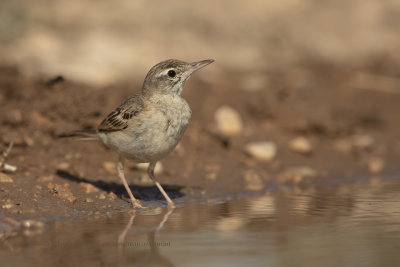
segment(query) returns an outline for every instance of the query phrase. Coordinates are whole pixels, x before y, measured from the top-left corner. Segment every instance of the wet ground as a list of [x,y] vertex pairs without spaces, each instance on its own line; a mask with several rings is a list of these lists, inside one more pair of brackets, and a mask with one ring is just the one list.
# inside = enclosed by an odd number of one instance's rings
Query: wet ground
[[[385,87],[371,81],[367,85],[355,80],[356,72],[333,66],[319,66],[305,65],[301,71],[258,74],[256,79],[253,73],[225,73],[211,79],[207,75],[213,71],[212,64],[187,83],[183,95],[193,109],[193,118],[179,146],[168,157],[161,161],[163,167],[155,174],[171,196],[178,204],[262,191],[273,188],[300,191],[332,179],[339,179],[345,182],[361,175],[368,177],[379,177],[383,174],[398,170],[398,159],[400,155],[400,125],[398,121],[400,94],[380,90]],[[77,218],[126,211],[130,206],[125,190],[117,175],[116,168],[117,154],[96,142],[80,142],[56,138],[59,133],[79,129],[94,129],[102,119],[126,97],[139,90],[141,82],[103,87],[94,87],[68,81],[61,77],[46,79],[42,77],[31,78],[22,74],[17,67],[5,66],[0,69],[0,139],[3,152],[14,141],[14,146],[5,162],[18,168],[16,172],[1,173],[0,204],[2,218],[11,218],[18,221],[29,219],[47,220]],[[165,206],[161,195],[142,169],[129,162],[126,168],[126,175],[134,194],[148,206]],[[254,154],[249,153],[247,149],[250,144],[258,146],[259,142],[266,142],[269,150]],[[249,91],[239,78],[253,80],[256,87]],[[237,118],[232,120],[232,114],[216,118],[227,105]],[[218,124],[229,120],[228,126],[236,124],[233,135],[231,129]],[[301,140],[302,146],[293,147],[293,140]],[[365,67],[364,73],[375,70]],[[264,79],[270,79],[270,83],[263,83]]]
[[[140,82],[103,87],[94,87],[69,81],[62,77],[27,77],[12,65],[0,68],[0,137],[3,152],[13,142],[14,146],[3,162],[16,167],[16,171],[0,171],[0,216],[1,262],[17,266],[33,263],[44,265],[121,264],[198,265],[207,262],[223,265],[266,265],[292,265],[300,261],[316,265],[328,263],[354,265],[394,263],[397,259],[399,206],[398,201],[398,168],[400,127],[398,120],[400,94],[393,88],[380,86],[381,76],[364,76],[360,81],[355,71],[329,66],[321,73],[321,66],[306,65],[301,71],[264,74],[226,72],[218,77],[208,77],[206,68],[203,75],[194,76],[187,84],[183,95],[193,109],[193,118],[179,147],[164,160],[156,175],[179,208],[169,212],[161,195],[140,166],[130,163],[126,166],[126,175],[133,192],[147,208],[132,214],[128,196],[116,174],[116,154],[95,142],[78,142],[56,138],[59,133],[76,129],[93,129],[123,98],[140,89]],[[249,144],[258,145],[260,141],[275,149],[254,154],[248,151]],[[245,77],[258,85],[249,90],[237,77]],[[223,106],[229,106],[231,114],[221,120],[218,114]],[[230,120],[229,126],[236,125],[234,131],[219,124]],[[302,140],[300,146],[293,146],[293,140]],[[367,66],[362,72],[375,72]],[[264,84],[263,78],[271,80]]]
[[9,232],[7,237],[3,236],[0,253],[0,266],[22,266],[29,265],[52,266],[56,265],[63,266],[203,266],[208,264],[222,266],[292,266],[300,263],[305,266],[396,266],[400,260],[399,249],[400,227],[400,177],[392,176],[384,179],[367,180],[360,178],[351,183],[332,183],[318,186],[302,192],[295,193],[291,191],[268,192],[262,195],[229,200],[215,200],[210,203],[189,203],[177,209],[157,208],[139,211],[135,214],[123,213],[87,219],[74,220],[65,222],[53,221],[42,227],[37,226],[26,227]]
[[[253,5],[245,5],[239,0],[217,2],[211,5],[186,1],[131,2],[123,0],[109,2],[69,1],[68,5],[60,1],[41,0],[42,5],[28,1],[2,0],[0,11],[0,150],[0,230],[0,265],[92,265],[130,265],[198,265],[206,263],[224,265],[307,265],[339,265],[358,266],[397,265],[399,207],[398,203],[400,143],[400,71],[399,4],[395,1],[364,0],[347,2],[329,1],[255,1]],[[183,95],[193,110],[192,120],[179,145],[156,169],[156,176],[178,207],[169,212],[161,195],[141,167],[129,162],[125,171],[130,187],[146,208],[132,213],[129,198],[116,173],[117,154],[96,142],[78,142],[56,138],[61,132],[93,128],[126,97],[139,91],[147,69],[167,57],[190,61],[212,58],[216,61],[195,74],[186,84]]]

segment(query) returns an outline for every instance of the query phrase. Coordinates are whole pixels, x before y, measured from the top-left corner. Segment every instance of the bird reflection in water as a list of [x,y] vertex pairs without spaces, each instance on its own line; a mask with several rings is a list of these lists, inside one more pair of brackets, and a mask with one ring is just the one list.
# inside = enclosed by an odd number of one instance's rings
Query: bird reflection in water
[[[164,246],[170,245],[166,242],[157,242],[155,238],[156,233],[160,231],[164,226],[170,216],[173,212],[175,208],[168,208],[162,219],[155,229],[154,231],[147,231],[147,245],[143,242],[126,242],[126,238],[127,234],[132,227],[136,214],[133,214],[130,218],[127,224],[123,230],[118,237],[118,246],[119,262],[118,266],[128,266],[132,265],[139,266],[174,266],[171,262],[167,257],[160,254],[159,245]],[[130,244],[133,244],[137,246],[149,246],[151,250],[147,251],[139,250],[141,251],[133,250],[128,249],[131,248]]]

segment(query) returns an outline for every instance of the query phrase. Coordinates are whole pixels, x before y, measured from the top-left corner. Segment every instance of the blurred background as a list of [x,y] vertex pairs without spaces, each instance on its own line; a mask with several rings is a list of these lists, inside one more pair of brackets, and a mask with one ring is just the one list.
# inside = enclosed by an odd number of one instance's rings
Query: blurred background
[[[56,137],[60,132],[78,129],[93,129],[126,97],[138,91],[146,73],[155,64],[168,58],[195,61],[211,58],[216,61],[194,75],[182,94],[193,110],[191,124],[175,154],[162,162],[166,165],[164,182],[186,186],[198,185],[226,190],[261,189],[275,183],[295,185],[312,185],[323,177],[351,179],[360,174],[375,175],[397,170],[400,151],[400,104],[400,1],[356,0],[352,1],[312,0],[253,1],[249,4],[234,0],[195,2],[174,0],[170,1],[100,1],[2,0],[0,6],[0,137],[6,147],[13,139],[17,146],[13,153],[27,173],[50,174],[63,182],[61,175],[53,175],[62,167],[77,176],[92,179],[112,173],[115,167],[110,160],[114,154],[94,144],[62,143]],[[79,157],[89,152],[93,155],[84,163]],[[80,153],[76,158],[66,155],[64,151]],[[50,146],[58,149],[44,153]],[[33,172],[32,166],[43,165]],[[97,168],[100,161],[105,169]],[[148,181],[138,179],[135,184]],[[74,171],[64,166],[74,166]]]
[[211,58],[217,60],[211,76],[221,70],[254,71],[283,70],[292,69],[311,61],[326,64],[333,64],[346,68],[356,68],[367,65],[379,65],[384,73],[399,75],[393,68],[400,60],[400,2],[396,0],[356,0],[352,1],[316,0],[303,1],[299,0],[266,1],[256,0],[246,4],[238,0],[229,0],[198,2],[173,0],[168,2],[159,0],[152,1],[136,0],[96,1],[84,0],[78,1],[30,0],[2,0],[0,4],[0,61],[16,64],[27,74],[63,75],[69,79],[97,85],[105,85],[136,78],[142,78],[152,65],[167,58],[176,58],[189,61]]
[[[280,266],[290,266],[301,261],[303,265],[322,266],[327,264],[391,266],[398,266],[400,191],[399,169],[400,147],[400,0],[311,0],[249,1],[229,0],[211,1],[77,0],[73,1],[39,0],[0,0],[0,152],[14,145],[6,161],[0,153],[0,246],[0,265],[8,266],[19,254],[24,263],[40,262],[41,266],[53,266],[67,259],[82,265],[81,258],[104,265],[121,260],[117,247],[103,246],[106,242],[115,242],[119,232],[128,233],[127,241],[152,239],[171,241],[172,246],[169,250],[148,248],[152,254],[141,253],[142,248],[131,248],[126,255],[131,263],[141,258],[181,264],[200,257],[202,266],[223,254],[220,263],[264,266],[266,262]],[[150,208],[131,217],[129,198],[117,177],[116,154],[95,142],[71,142],[57,138],[58,133],[81,129],[93,129],[126,97],[138,91],[148,70],[157,63],[168,58],[195,61],[212,58],[216,62],[195,73],[182,94],[193,110],[191,122],[178,147],[156,167],[156,176],[179,207],[169,221],[162,197],[142,167],[131,162],[126,165],[126,175],[134,194]],[[64,240],[72,242],[70,247],[56,246],[56,252],[53,244]],[[16,167],[12,173],[4,173],[3,162]]]

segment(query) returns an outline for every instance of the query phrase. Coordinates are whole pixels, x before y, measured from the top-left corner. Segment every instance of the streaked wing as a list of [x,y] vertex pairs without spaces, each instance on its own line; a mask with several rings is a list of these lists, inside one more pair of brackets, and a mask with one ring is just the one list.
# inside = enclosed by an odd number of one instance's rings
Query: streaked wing
[[99,132],[111,132],[125,130],[128,126],[128,121],[139,114],[144,107],[143,100],[140,95],[133,95],[125,100],[122,104],[110,113],[102,122],[99,126],[98,129]]

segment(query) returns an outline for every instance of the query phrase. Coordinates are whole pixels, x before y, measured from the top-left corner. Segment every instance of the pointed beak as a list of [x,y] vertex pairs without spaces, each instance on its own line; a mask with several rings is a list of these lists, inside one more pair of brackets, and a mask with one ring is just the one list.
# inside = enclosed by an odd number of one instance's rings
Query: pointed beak
[[197,62],[190,63],[191,67],[190,67],[184,72],[184,76],[187,77],[188,77],[194,72],[208,65],[215,61],[212,59],[207,59],[209,60],[205,60]]

